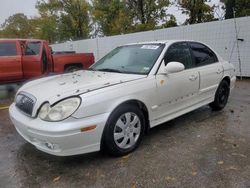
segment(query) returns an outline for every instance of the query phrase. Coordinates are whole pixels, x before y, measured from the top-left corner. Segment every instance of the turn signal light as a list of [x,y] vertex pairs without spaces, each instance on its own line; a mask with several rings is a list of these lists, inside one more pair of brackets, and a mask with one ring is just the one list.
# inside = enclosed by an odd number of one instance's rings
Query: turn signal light
[[82,131],[80,132],[84,132],[92,130],[96,128],[98,126],[94,125],[89,126],[84,128],[79,129]]

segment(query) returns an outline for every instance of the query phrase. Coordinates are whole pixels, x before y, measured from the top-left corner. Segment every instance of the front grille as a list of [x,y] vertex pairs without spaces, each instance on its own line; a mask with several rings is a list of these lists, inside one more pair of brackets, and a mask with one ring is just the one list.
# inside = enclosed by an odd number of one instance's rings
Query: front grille
[[33,109],[36,101],[35,97],[32,96],[32,95],[22,92],[18,94],[16,98],[16,107],[20,110],[26,114],[30,116],[32,116]]

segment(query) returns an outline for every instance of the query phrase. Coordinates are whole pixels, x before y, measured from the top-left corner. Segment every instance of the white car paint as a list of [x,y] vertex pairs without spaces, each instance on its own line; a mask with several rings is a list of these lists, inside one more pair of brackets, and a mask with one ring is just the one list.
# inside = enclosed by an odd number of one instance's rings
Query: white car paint
[[[100,150],[102,134],[108,118],[114,109],[124,102],[131,100],[136,100],[142,102],[146,106],[148,113],[149,127],[153,127],[207,104],[211,103],[214,99],[216,89],[223,78],[227,77],[231,80],[230,87],[233,88],[236,79],[234,69],[232,65],[225,61],[217,54],[219,62],[210,65],[188,69],[175,73],[163,74],[165,67],[161,62],[168,47],[179,41],[156,41],[167,45],[166,46],[148,75],[125,74],[94,71],[80,71],[73,73],[48,77],[32,81],[21,87],[17,94],[23,92],[30,94],[36,98],[36,102],[31,117],[24,114],[13,103],[10,108],[10,117],[18,132],[29,142],[36,146],[38,149],[51,154],[61,156],[81,154]],[[37,115],[39,109],[44,102],[48,102],[52,105],[61,100],[71,96],[80,96],[82,101],[80,106],[76,112],[70,117],[65,120],[58,122],[49,122],[41,120]],[[84,132],[80,130],[91,125],[97,125],[96,129]],[[148,42],[139,44],[150,44]],[[47,145],[52,144],[52,148]]]

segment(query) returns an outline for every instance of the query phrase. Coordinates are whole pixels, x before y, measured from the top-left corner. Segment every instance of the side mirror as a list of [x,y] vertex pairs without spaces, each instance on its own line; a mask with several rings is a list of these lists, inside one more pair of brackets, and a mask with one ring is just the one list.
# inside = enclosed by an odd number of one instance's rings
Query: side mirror
[[164,69],[165,74],[174,73],[180,72],[184,70],[185,68],[185,67],[182,63],[178,62],[169,62],[165,68]]

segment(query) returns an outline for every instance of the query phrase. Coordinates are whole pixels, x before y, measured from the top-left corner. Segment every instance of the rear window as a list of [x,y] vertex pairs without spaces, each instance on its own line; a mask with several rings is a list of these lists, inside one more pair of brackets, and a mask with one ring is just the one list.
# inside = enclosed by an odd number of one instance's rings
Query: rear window
[[25,55],[38,55],[40,52],[41,42],[28,42],[26,45],[25,51]]
[[209,49],[209,48],[202,44],[193,42],[190,42],[190,46],[192,50],[193,54],[193,55],[195,59],[196,66],[199,66],[211,64],[217,62],[218,62],[218,60],[216,56],[213,52],[213,51]]
[[15,56],[17,55],[16,42],[0,42],[0,56]]

